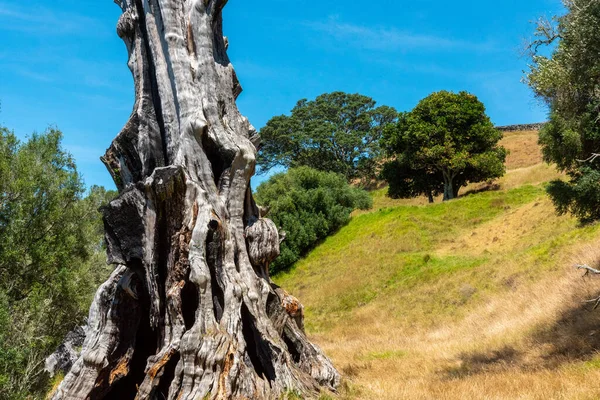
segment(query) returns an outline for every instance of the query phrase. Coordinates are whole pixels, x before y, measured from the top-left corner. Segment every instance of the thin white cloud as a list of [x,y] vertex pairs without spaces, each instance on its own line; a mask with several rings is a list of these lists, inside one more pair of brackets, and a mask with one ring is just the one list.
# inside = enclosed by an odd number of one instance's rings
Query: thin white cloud
[[305,22],[306,26],[346,44],[363,49],[387,52],[392,52],[414,50],[441,51],[466,51],[487,52],[494,51],[496,46],[491,42],[476,42],[450,38],[434,35],[401,31],[391,27],[370,27],[346,23],[332,17],[325,22]]
[[114,93],[129,94],[133,92],[133,83],[128,72],[126,62],[112,62],[93,59],[88,60],[74,56],[69,56],[69,48],[61,48],[45,47],[26,52],[20,53],[10,57],[0,53],[0,68],[28,79],[43,82],[55,82],[71,86],[83,86],[95,89],[105,89]]
[[19,75],[27,79],[45,83],[50,83],[55,81],[55,79],[49,75],[33,71],[22,67],[17,67],[19,68],[14,68],[14,72]]
[[94,35],[108,33],[104,26],[97,20],[91,17],[74,13],[55,11],[38,5],[27,3],[29,4],[27,8],[0,2],[0,31],[4,30],[15,31],[32,34],[58,35],[73,34],[85,35],[88,32]]

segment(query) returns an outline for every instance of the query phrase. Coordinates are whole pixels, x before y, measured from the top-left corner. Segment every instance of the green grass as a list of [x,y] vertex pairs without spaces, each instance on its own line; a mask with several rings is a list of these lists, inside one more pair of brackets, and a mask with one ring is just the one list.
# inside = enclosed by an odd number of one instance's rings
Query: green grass
[[600,369],[600,356],[596,356],[590,360],[586,361],[581,364],[582,367],[586,369],[593,369],[597,370]]
[[[542,186],[525,186],[521,188],[505,191],[480,193],[461,198],[454,201],[423,206],[399,206],[391,208],[384,208],[372,213],[360,215],[354,218],[349,225],[344,228],[337,234],[326,241],[326,248],[321,247],[310,255],[307,261],[312,257],[318,257],[323,253],[318,250],[331,251],[338,251],[351,242],[363,239],[395,238],[397,240],[405,240],[412,249],[421,251],[431,247],[435,243],[445,238],[453,237],[461,229],[477,226],[499,215],[512,207],[516,207],[532,201],[545,195]],[[373,196],[378,197],[381,191],[377,191]]]
[[[349,224],[327,239],[291,270],[273,277],[275,281],[301,299],[305,306],[307,329],[314,333],[326,333],[365,306],[376,303],[393,315],[389,318],[411,318],[427,327],[446,317],[455,319],[465,315],[483,299],[514,284],[534,281],[550,271],[564,267],[556,261],[570,246],[592,240],[600,235],[600,225],[580,226],[573,218],[556,216],[542,185],[526,185],[515,189],[475,193],[450,202],[419,206],[401,205],[381,209],[353,217]],[[496,245],[477,240],[479,236],[503,230],[510,222],[503,238],[513,242]],[[372,196],[379,197],[382,191],[375,191]],[[471,242],[466,250],[465,241]]]
[[402,260],[396,265],[402,265],[387,283],[387,287],[392,288],[399,288],[397,287],[409,288],[439,279],[445,275],[455,273],[458,271],[472,269],[484,264],[487,260],[486,258],[462,257],[458,256],[440,257],[432,257],[427,254],[412,253],[397,257]]
[[[490,256],[440,255],[435,254],[437,248],[445,243],[449,243],[463,232],[471,230],[523,205],[545,197],[543,186],[525,186],[514,190],[474,194],[449,202],[423,206],[397,206],[354,217],[349,224],[319,246],[289,272],[278,275],[274,278],[277,283],[290,289],[306,302],[307,322],[310,328],[320,331],[331,325],[331,318],[342,317],[355,309],[366,305],[378,298],[389,296],[400,290],[406,290],[428,283],[437,282],[447,276],[481,267],[490,260]],[[324,297],[319,294],[320,289],[330,294]],[[459,295],[454,301],[461,303]]]
[[386,350],[388,351],[375,352],[371,352],[365,355],[360,357],[359,359],[364,361],[383,360],[387,360],[401,358],[407,355],[407,351],[397,350]]

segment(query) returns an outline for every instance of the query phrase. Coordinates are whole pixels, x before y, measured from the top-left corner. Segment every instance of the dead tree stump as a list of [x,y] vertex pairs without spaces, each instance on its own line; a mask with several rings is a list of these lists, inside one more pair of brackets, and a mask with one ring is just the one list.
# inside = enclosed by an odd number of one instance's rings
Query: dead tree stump
[[102,158],[121,194],[103,210],[109,262],[118,266],[107,282],[99,289],[90,311],[88,333],[80,356],[54,395],[54,399],[272,399],[290,391],[312,396],[322,388],[334,390],[340,377],[328,358],[304,334],[301,303],[269,281],[268,265],[279,253],[279,233],[272,222],[261,217],[248,184],[255,171],[255,156],[260,137],[236,107],[236,99],[242,90],[226,52],[228,44],[222,32],[222,10],[227,0],[116,0],[123,12],[116,30],[127,46],[136,95],[133,115]]

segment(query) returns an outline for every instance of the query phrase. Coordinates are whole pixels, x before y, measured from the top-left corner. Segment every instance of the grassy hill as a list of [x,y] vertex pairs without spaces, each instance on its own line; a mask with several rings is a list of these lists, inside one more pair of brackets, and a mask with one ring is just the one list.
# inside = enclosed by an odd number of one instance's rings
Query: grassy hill
[[428,205],[425,199],[393,200],[385,197],[385,189],[373,193],[375,207],[369,212],[356,213],[350,223],[315,249],[290,272],[275,277],[275,281],[301,299],[305,306],[307,329],[313,340],[325,349],[344,376],[345,380],[340,397],[363,399],[600,399],[600,311],[592,313],[583,300],[597,296],[600,280],[584,278],[572,266],[577,263],[599,264],[600,225],[581,226],[570,216],[557,216],[544,190],[544,182],[560,176],[552,167],[542,164],[536,132],[516,132],[505,135],[504,144],[512,152],[507,161],[508,174],[493,185],[473,185],[456,201]]

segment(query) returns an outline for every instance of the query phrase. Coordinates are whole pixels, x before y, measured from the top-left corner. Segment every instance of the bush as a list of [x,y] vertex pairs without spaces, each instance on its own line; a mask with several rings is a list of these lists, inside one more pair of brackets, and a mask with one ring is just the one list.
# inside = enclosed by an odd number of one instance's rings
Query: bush
[[350,186],[343,175],[330,172],[317,171],[308,167],[299,167],[273,176],[266,182],[259,186],[256,195],[256,203],[270,208],[269,216],[286,234],[286,238],[281,247],[281,256],[270,265],[271,273],[276,273],[288,268],[314,247],[317,243],[333,233],[349,221],[351,212],[355,209],[369,209],[372,205],[372,201],[367,192]]

